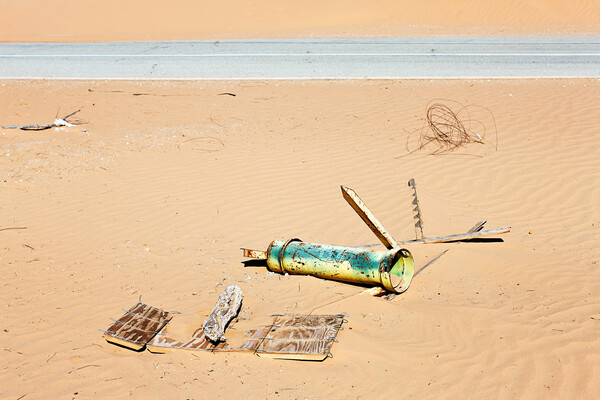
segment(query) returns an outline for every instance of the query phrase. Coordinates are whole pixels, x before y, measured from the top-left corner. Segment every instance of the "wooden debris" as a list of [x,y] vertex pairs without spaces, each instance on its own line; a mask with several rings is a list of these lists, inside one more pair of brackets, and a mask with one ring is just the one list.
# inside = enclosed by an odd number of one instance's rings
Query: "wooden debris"
[[215,343],[225,340],[224,333],[229,323],[238,313],[241,306],[243,297],[241,289],[236,285],[230,285],[221,293],[215,306],[212,312],[203,324],[204,335],[211,341]]
[[436,237],[414,240],[399,242],[399,244],[413,244],[422,243],[426,244],[459,241],[474,239],[489,236],[510,232],[511,227],[503,227],[501,228],[493,229],[484,231],[480,231],[468,233]]
[[135,350],[140,350],[170,321],[172,317],[171,313],[139,302],[128,310],[125,313],[119,320],[115,320],[113,324],[104,333],[104,337],[108,342],[123,346]]
[[157,335],[147,343],[147,349],[153,353],[167,353],[177,349],[190,350],[215,351],[216,350],[230,350],[229,344],[222,342],[216,344],[206,339],[203,328],[199,328],[194,333],[190,339],[184,342],[179,341],[171,338],[166,335],[160,334]]
[[386,248],[390,249],[399,247],[397,242],[395,240],[387,231],[379,221],[367,207],[354,190],[343,186],[341,186],[342,193],[344,198],[373,232],[384,245]]
[[485,219],[484,221],[480,221],[467,231],[467,233],[469,233],[478,232],[482,230],[487,221]]
[[253,336],[243,344],[241,350],[252,351],[262,357],[285,359],[322,361],[331,355],[331,348],[344,321],[344,315],[279,315],[274,318],[272,325],[249,332]]
[[421,239],[424,239],[423,225],[420,208],[418,200],[416,188],[416,184],[414,178],[411,178],[408,182],[408,186],[413,189],[413,203],[412,201],[413,208],[413,212],[415,228],[416,239],[419,239],[419,231]]
[[[487,221],[481,221],[477,223],[466,233],[427,238],[423,234],[423,224],[416,189],[416,184],[413,178],[408,181],[408,185],[413,188],[413,208],[416,237],[416,240],[410,240],[395,242],[395,246],[411,244],[424,244],[439,243],[461,241],[480,238],[510,232],[511,227],[505,227],[487,230],[482,230]],[[371,245],[361,246],[368,248],[380,246],[378,245]],[[385,246],[389,248],[385,241],[380,238]],[[345,199],[350,202],[345,193],[344,195]],[[362,218],[365,219],[358,210]],[[421,237],[419,239],[419,230]]]
[[61,118],[55,118],[54,122],[50,124],[46,124],[40,125],[35,124],[19,126],[13,125],[0,127],[3,129],[16,129],[32,131],[37,131],[49,129],[55,127],[71,127],[76,125],[76,124],[69,122],[68,119],[70,117],[81,111],[81,108]]

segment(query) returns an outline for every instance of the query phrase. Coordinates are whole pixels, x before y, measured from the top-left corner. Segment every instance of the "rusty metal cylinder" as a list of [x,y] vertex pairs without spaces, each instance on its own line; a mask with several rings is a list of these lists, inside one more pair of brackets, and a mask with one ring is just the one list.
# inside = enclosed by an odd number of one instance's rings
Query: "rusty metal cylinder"
[[310,275],[321,278],[347,282],[374,285],[379,285],[391,292],[401,293],[408,289],[414,272],[414,265],[411,253],[407,249],[375,250],[364,248],[305,243],[299,239],[285,240],[276,240],[271,243],[267,251],[267,264],[269,269],[274,272],[302,275]]

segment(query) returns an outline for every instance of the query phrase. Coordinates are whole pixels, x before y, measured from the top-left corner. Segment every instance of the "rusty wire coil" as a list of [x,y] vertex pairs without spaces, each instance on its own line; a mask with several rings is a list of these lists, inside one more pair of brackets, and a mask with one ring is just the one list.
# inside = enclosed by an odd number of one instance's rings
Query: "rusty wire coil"
[[[436,147],[428,154],[436,155],[454,151],[469,144],[474,143],[486,144],[487,124],[470,116],[475,109],[483,110],[488,116],[490,120],[487,125],[492,125],[495,138],[495,147],[497,151],[497,130],[494,116],[488,108],[475,105],[463,105],[455,101],[438,99],[427,103],[425,121],[422,127],[409,133],[406,147],[410,154],[423,149],[431,144]],[[409,144],[411,137],[415,132],[419,134],[416,148],[411,151]],[[454,110],[445,103],[452,103]]]

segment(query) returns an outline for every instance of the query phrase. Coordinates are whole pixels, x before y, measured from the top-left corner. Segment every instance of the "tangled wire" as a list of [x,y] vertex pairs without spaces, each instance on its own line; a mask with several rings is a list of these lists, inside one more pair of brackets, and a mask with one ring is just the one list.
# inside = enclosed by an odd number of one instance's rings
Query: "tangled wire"
[[[409,133],[406,146],[410,154],[422,149],[431,143],[435,144],[437,148],[429,154],[435,155],[453,151],[466,145],[472,143],[486,144],[486,126],[482,121],[471,118],[471,112],[476,109],[483,110],[489,114],[493,123],[496,151],[498,142],[496,125],[494,117],[490,110],[485,107],[473,105],[469,105],[465,106],[457,102],[449,100],[442,101],[455,103],[457,111],[453,111],[450,107],[442,103],[437,100],[427,103],[425,122],[421,128]],[[410,137],[415,133],[419,133],[418,145],[414,150],[410,151],[409,146]]]

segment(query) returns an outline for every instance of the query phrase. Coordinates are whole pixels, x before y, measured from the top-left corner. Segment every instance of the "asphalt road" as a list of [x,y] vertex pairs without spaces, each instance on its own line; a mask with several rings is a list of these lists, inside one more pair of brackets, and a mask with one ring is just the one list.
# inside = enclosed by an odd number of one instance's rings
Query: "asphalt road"
[[447,37],[320,39],[242,40],[169,42],[52,43],[0,43],[0,78],[149,79],[244,79],[369,78],[373,79],[394,78],[490,78],[513,77],[600,77],[600,36],[561,36],[557,37]]

